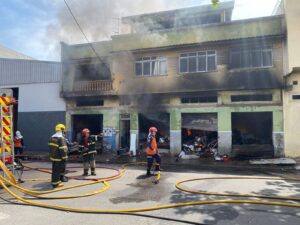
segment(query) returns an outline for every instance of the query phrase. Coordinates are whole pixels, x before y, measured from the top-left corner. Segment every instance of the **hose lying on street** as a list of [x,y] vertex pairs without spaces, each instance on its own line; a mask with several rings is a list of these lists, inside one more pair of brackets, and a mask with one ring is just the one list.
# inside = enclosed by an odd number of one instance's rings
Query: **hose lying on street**
[[[16,199],[24,203],[34,206],[66,211],[72,212],[89,213],[104,213],[111,214],[134,213],[158,210],[171,208],[193,206],[198,205],[221,204],[246,204],[263,205],[278,206],[300,208],[300,203],[281,202],[265,201],[245,199],[241,200],[234,199],[214,200],[199,201],[185,202],[163,205],[141,208],[117,209],[96,209],[78,208],[55,205],[39,202],[31,201],[20,196],[11,190],[8,186],[15,188],[24,193],[38,198],[42,197],[40,195],[52,193],[78,187],[101,183],[105,186],[97,191],[76,196],[43,197],[46,198],[72,198],[88,196],[106,191],[110,186],[107,181],[119,178],[124,174],[128,166],[139,165],[146,165],[144,161],[139,163],[130,163],[122,165],[122,169],[118,175],[112,178],[106,179],[104,178],[84,184],[77,185],[48,191],[34,191],[23,188],[16,184],[14,176],[8,170],[3,163],[0,163],[0,167],[8,178],[7,179],[0,175],[0,184],[6,191],[9,194]],[[198,180],[227,179],[257,179],[274,180],[293,181],[300,182],[300,179],[296,178],[283,178],[261,177],[209,177],[207,178],[192,179],[181,181],[176,183],[176,188],[182,191],[195,194],[238,197],[264,198],[271,199],[277,199],[291,201],[300,201],[300,198],[293,197],[275,196],[250,195],[244,194],[235,194],[213,193],[202,191],[195,191],[184,188],[180,186],[181,184]],[[160,178],[160,172],[157,173],[156,180],[158,182]]]

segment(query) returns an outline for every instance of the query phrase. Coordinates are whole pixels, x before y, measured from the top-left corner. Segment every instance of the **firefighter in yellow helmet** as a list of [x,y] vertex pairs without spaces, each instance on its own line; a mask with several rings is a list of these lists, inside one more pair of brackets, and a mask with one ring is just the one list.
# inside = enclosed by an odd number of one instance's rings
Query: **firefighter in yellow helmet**
[[56,133],[50,137],[48,145],[49,146],[50,154],[50,159],[52,162],[52,177],[51,181],[53,188],[61,187],[65,185],[61,182],[67,182],[68,180],[65,176],[66,163],[68,150],[66,137],[65,136],[66,127],[62,124],[56,124],[55,129]]

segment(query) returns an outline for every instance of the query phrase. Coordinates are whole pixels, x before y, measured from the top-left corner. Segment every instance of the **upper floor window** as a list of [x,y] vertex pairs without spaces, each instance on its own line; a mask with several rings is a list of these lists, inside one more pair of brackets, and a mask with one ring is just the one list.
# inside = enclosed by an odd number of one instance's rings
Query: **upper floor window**
[[81,97],[76,100],[76,106],[80,107],[89,106],[103,106],[104,104],[104,100],[102,99],[90,97]]
[[251,49],[232,49],[231,51],[230,58],[230,62],[231,68],[257,68],[270,67],[273,65],[272,58],[272,49],[269,45],[268,47],[255,48]]
[[212,50],[214,51],[205,51],[188,53],[180,54],[179,62],[180,66],[180,73],[188,73],[205,72],[212,71],[216,70],[216,55],[217,57],[216,51]]
[[188,17],[178,18],[175,23],[175,26],[178,27],[184,27],[197,26],[201,25],[208,24],[220,23],[221,21],[221,15],[219,14],[209,14],[211,15],[200,16]]
[[254,95],[232,95],[231,97],[231,101],[234,102],[242,102],[259,101],[272,101],[273,99],[273,98],[272,94],[256,94]]
[[195,96],[191,97],[182,97],[181,99],[181,103],[184,104],[202,103],[217,103],[218,101],[218,97],[216,96]]
[[149,76],[162,75],[166,75],[167,73],[167,60],[165,57],[159,56],[153,56],[151,57],[146,57],[140,58],[136,61],[135,68],[136,76]]

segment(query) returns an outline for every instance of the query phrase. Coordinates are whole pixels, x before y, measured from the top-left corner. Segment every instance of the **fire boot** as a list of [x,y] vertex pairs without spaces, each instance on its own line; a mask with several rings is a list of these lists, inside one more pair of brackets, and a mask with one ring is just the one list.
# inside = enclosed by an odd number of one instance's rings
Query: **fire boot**
[[84,171],[82,175],[83,176],[88,176],[88,169],[84,169]]
[[62,175],[61,177],[60,175],[60,180],[63,182],[68,182],[68,178]]
[[148,168],[147,173],[146,175],[148,176],[151,176],[150,170]]
[[91,174],[92,176],[96,176],[95,168],[91,168]]
[[163,171],[163,168],[162,170],[158,164],[155,168],[155,171]]
[[57,188],[63,187],[65,185],[63,183],[59,183],[57,184],[53,184],[52,186],[54,189]]

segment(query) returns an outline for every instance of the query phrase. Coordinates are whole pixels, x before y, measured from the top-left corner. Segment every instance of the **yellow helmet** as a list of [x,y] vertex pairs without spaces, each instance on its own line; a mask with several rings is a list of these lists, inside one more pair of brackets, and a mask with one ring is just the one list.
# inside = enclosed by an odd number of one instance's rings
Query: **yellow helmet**
[[63,124],[57,124],[55,128],[55,130],[56,132],[61,131],[66,129],[65,125]]

